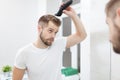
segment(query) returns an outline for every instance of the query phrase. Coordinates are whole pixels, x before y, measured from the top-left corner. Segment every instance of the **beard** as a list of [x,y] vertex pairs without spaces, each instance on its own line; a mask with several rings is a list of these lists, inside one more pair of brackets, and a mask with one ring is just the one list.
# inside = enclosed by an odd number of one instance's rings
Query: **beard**
[[120,53],[120,35],[117,35],[119,36],[115,36],[117,37],[115,41],[115,43],[113,43],[113,48],[114,52],[118,53],[119,55]]
[[120,28],[117,24],[116,25],[114,21],[114,26],[116,29],[117,34],[116,37],[115,44],[112,44],[116,46],[113,46],[114,53],[115,52],[119,54],[120,54]]
[[55,40],[53,38],[45,39],[43,34],[43,30],[40,35],[40,38],[45,45],[47,46],[51,46],[53,41]]
[[114,53],[115,52],[118,54],[120,54],[120,48],[116,47],[113,46]]

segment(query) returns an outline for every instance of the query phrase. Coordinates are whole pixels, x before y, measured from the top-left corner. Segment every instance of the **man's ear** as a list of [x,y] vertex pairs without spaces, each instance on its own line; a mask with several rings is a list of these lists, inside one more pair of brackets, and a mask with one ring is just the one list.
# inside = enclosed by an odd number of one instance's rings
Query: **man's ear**
[[117,16],[119,16],[120,18],[120,8],[118,8],[117,11]]
[[38,25],[38,29],[37,27],[39,33],[40,32],[42,31],[42,26]]

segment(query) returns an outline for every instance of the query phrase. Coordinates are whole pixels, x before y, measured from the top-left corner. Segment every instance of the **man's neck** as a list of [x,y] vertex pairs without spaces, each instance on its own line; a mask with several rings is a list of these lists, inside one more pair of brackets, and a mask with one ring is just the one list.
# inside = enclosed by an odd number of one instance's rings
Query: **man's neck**
[[43,43],[40,39],[37,39],[33,44],[38,48],[44,49],[49,47]]

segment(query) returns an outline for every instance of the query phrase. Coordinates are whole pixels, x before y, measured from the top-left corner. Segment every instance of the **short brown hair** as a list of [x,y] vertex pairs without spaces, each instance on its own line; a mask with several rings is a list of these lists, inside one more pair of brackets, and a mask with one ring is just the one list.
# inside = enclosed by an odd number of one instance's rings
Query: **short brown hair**
[[43,25],[41,26],[46,25],[50,22],[48,21],[52,21],[56,26],[60,26],[61,24],[60,18],[59,20],[57,17],[56,17],[52,15],[49,14],[41,16],[39,20],[38,19],[38,24]]
[[116,10],[119,6],[120,8],[120,0],[111,0],[106,4],[105,13],[106,11],[106,16],[113,18],[117,17],[116,16]]

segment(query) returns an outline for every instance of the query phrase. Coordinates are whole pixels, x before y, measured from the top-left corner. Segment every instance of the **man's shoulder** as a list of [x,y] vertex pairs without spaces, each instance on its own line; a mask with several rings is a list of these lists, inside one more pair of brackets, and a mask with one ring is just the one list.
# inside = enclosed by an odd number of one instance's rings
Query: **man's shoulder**
[[25,52],[29,50],[30,50],[30,49],[32,45],[32,43],[25,45],[18,49],[20,50],[17,51],[21,52]]

